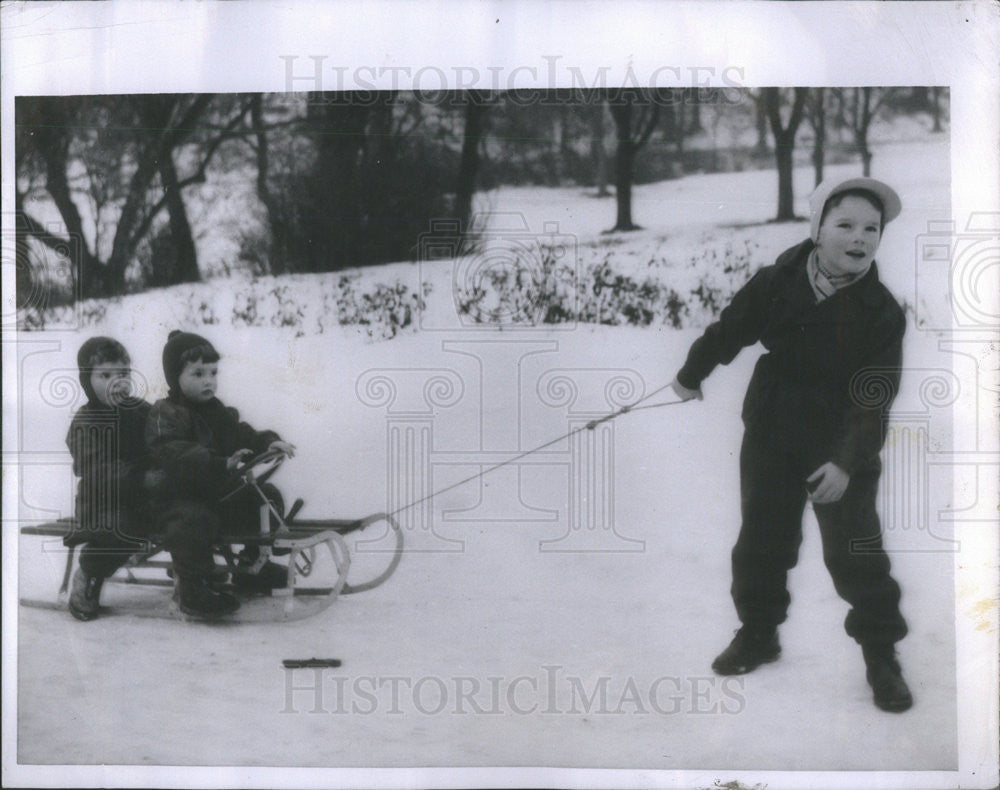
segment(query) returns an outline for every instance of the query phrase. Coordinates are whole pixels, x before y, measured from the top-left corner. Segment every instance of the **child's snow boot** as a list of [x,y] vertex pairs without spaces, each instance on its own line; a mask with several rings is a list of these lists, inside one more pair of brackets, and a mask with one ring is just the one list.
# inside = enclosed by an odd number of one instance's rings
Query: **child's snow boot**
[[893,644],[889,643],[870,643],[861,645],[867,669],[866,677],[873,690],[874,704],[881,709],[890,712],[903,712],[910,708],[913,703],[911,692],[903,679]]
[[178,577],[178,583],[179,593],[177,597],[180,610],[184,613],[194,617],[212,619],[225,616],[234,612],[240,607],[240,601],[230,593],[218,590],[212,587],[208,579],[200,576],[189,576],[185,574]]
[[242,570],[238,567],[233,576],[233,583],[238,592],[250,594],[256,593],[264,594],[276,589],[285,587],[288,582],[288,567],[268,561],[255,573],[246,570]]
[[99,599],[104,580],[101,576],[91,576],[85,573],[82,568],[78,568],[73,576],[68,608],[73,617],[82,621],[89,621],[98,617],[99,611]]
[[233,583],[238,592],[246,594],[266,594],[272,590],[285,587],[288,582],[288,567],[266,560],[257,571],[250,570],[260,559],[260,547],[251,545],[244,548],[238,556],[235,571],[233,575]]
[[781,655],[776,629],[755,627],[744,625],[738,631],[728,647],[713,661],[712,668],[718,675],[737,675],[747,673],[757,668],[760,664],[775,661]]

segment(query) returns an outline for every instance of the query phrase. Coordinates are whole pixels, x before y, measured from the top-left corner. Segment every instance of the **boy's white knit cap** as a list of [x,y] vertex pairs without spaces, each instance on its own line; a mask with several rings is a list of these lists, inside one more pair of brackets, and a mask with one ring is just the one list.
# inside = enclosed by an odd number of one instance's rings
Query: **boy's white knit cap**
[[886,224],[898,216],[902,207],[901,201],[897,193],[889,186],[883,182],[876,179],[865,177],[857,177],[844,180],[830,179],[824,180],[816,189],[810,198],[811,221],[810,234],[813,241],[817,240],[820,223],[824,208],[828,200],[838,194],[853,189],[863,189],[875,194],[881,201],[884,209],[883,223]]

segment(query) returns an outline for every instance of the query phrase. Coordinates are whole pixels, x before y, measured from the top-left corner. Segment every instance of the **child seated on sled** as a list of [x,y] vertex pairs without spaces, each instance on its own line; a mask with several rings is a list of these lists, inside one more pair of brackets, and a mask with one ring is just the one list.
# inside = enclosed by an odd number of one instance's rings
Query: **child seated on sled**
[[78,569],[73,577],[69,605],[70,612],[77,619],[87,621],[98,617],[101,586],[142,544],[149,531],[146,490],[148,463],[144,434],[150,403],[133,397],[129,355],[121,343],[109,337],[97,336],[84,342],[77,354],[79,379],[88,401],[74,414],[66,439],[73,461],[73,473],[80,478],[75,502],[76,528],[63,540],[67,546],[85,545],[81,550]]
[[[220,356],[210,342],[198,334],[172,331],[162,353],[163,369],[170,394],[154,404],[147,421],[146,436],[154,468],[162,471],[164,479],[155,491],[154,506],[157,529],[164,534],[177,579],[180,610],[195,616],[212,617],[225,615],[240,608],[237,597],[212,585],[214,571],[213,546],[223,535],[243,535],[259,531],[260,500],[253,488],[246,488],[222,502],[222,498],[233,489],[232,473],[246,457],[271,449],[293,456],[295,448],[272,431],[258,431],[239,419],[238,412],[215,397]],[[269,561],[255,573],[236,571],[233,581],[237,589],[253,592],[286,585],[288,569]],[[241,569],[253,564],[260,556],[257,547],[248,547],[241,556]],[[265,485],[261,488],[282,514],[281,496],[273,486]]]
[[743,348],[760,341],[767,352],[758,361],[743,404],[744,435],[740,457],[742,526],[732,554],[732,595],[742,628],[711,666],[720,675],[742,674],[780,657],[777,628],[786,618],[790,598],[786,585],[788,571],[796,564],[805,504],[811,499],[822,537],[824,559],[838,594],[852,606],[845,621],[846,632],[861,645],[875,704],[886,711],[902,712],[913,704],[895,654],[894,644],[908,633],[900,610],[900,588],[890,574],[890,563],[882,545],[876,498],[881,470],[879,454],[886,437],[887,413],[899,386],[906,316],[880,280],[874,259],[885,225],[900,213],[901,202],[890,186],[869,177],[823,182],[811,198],[811,237],[780,254],[774,265],[760,269],[693,345],[672,386],[683,400],[701,396],[700,385],[718,364],[729,364]]

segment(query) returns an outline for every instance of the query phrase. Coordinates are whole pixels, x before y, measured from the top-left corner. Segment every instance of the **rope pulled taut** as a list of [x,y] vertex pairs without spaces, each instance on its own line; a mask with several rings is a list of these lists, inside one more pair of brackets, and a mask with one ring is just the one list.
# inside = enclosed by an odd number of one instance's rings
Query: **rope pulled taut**
[[643,405],[640,404],[671,386],[667,384],[656,389],[631,404],[627,404],[617,410],[574,429],[565,434],[480,471],[461,480],[393,510],[389,515],[393,516],[432,499],[444,493],[481,477],[505,466],[518,462],[524,458],[571,437],[585,430],[592,430],[602,423],[607,422],[631,411],[675,405],[686,402],[682,400]]

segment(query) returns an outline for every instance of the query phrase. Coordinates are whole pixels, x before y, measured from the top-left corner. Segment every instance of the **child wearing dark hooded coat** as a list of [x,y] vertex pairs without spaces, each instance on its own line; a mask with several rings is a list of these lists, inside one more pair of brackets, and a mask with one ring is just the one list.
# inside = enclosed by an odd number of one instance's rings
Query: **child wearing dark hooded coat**
[[99,600],[104,581],[126,562],[131,555],[142,547],[150,530],[148,507],[147,473],[149,462],[144,439],[145,424],[151,404],[133,396],[129,355],[121,343],[109,337],[99,336],[84,341],[77,354],[79,380],[88,400],[74,415],[65,440],[73,459],[73,472],[79,479],[75,502],[76,526],[63,542],[68,546],[83,545],[70,593],[69,610],[75,618],[85,621],[95,619],[99,613]]
[[[246,534],[258,528],[260,503],[250,488],[220,502],[232,486],[231,474],[244,458],[274,448],[291,457],[295,448],[270,430],[259,431],[239,419],[238,410],[224,405],[215,395],[220,356],[210,342],[197,334],[175,331],[171,332],[162,354],[163,368],[170,394],[153,405],[146,426],[146,438],[154,467],[162,472],[164,479],[155,492],[154,506],[159,530],[164,534],[177,578],[180,610],[195,616],[215,617],[231,613],[239,607],[239,598],[213,586],[214,563],[213,548],[223,534]],[[235,574],[236,587],[283,586],[288,575],[285,567],[269,562],[255,574]],[[283,512],[280,495],[272,485],[262,487],[279,512]]]
[[896,713],[910,708],[912,701],[893,648],[908,632],[899,608],[900,588],[890,574],[890,562],[883,548],[876,499],[881,469],[879,454],[886,437],[888,412],[900,384],[905,314],[880,280],[874,258],[885,225],[901,212],[900,199],[888,185],[867,177],[821,183],[811,198],[811,238],[783,252],[774,264],[758,271],[692,347],[672,386],[681,399],[701,398],[700,384],[718,364],[729,364],[743,348],[760,341],[767,351],[758,361],[743,404],[744,437],[740,457],[742,527],[732,554],[732,595],[741,626],[729,647],[716,658],[712,668],[721,675],[742,674],[779,657],[777,626],[785,620],[790,600],[786,585],[787,572],[796,564],[804,505],[811,499],[820,529],[824,558],[838,594],[851,605],[845,629],[861,646],[876,706]]

